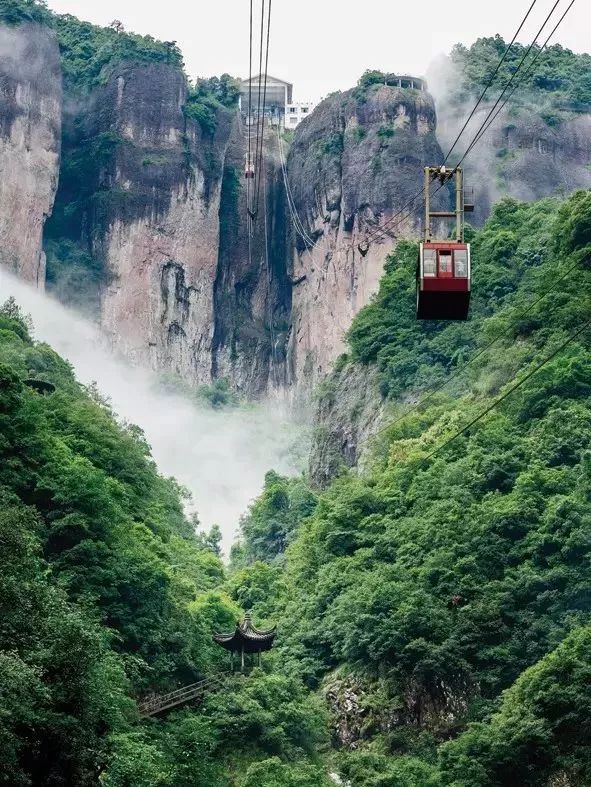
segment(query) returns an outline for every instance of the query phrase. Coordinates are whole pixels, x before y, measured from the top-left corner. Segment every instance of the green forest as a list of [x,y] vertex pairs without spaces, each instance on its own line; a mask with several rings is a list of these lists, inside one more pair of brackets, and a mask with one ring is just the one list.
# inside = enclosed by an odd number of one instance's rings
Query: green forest
[[[384,416],[369,443],[363,469],[346,467],[336,447],[330,457],[331,481],[322,488],[311,475],[287,479],[269,467],[261,494],[244,514],[228,563],[220,557],[220,531],[195,532],[195,520],[186,514],[188,494],[174,479],[160,475],[141,429],[120,419],[97,385],[81,386],[67,362],[35,337],[35,314],[26,314],[12,298],[0,305],[0,784],[9,787],[388,787],[589,787],[591,775],[591,192],[581,191],[528,204],[507,198],[497,203],[483,228],[466,228],[474,259],[471,317],[467,323],[422,323],[415,321],[416,242],[402,241],[388,258],[377,295],[356,317],[347,336],[347,349],[316,396],[330,410],[343,380],[360,371],[376,382]],[[160,62],[182,71],[182,57],[176,45],[51,14],[42,0],[3,0],[0,21],[6,24],[39,23],[52,27],[60,45],[66,94],[78,100],[105,83],[116,64]],[[84,297],[98,289],[102,269],[72,229],[95,190],[95,174],[110,162],[120,141],[111,133],[81,141],[64,135],[63,199],[47,227],[48,285],[66,275]],[[591,105],[590,58],[555,46],[522,94],[552,114]],[[247,611],[261,628],[277,624],[276,646],[241,674],[230,673],[228,654],[211,639],[214,632],[230,631]],[[235,107],[237,83],[227,74],[191,84],[184,112],[211,139],[219,113]],[[455,99],[460,103],[481,92],[506,44],[497,36],[453,49],[452,58],[464,76]],[[217,679],[198,701],[153,718],[140,715],[141,702],[207,678]],[[233,392],[221,381],[199,394],[217,408],[233,404]],[[516,47],[499,78],[508,77],[524,50]],[[367,72],[358,89],[382,81],[381,72]],[[39,383],[50,383],[53,391],[43,396]]]
[[[332,734],[345,722],[354,739],[337,753],[338,770],[356,786],[445,785],[476,787],[590,783],[591,628],[589,624],[591,576],[591,408],[590,301],[591,195],[581,191],[568,199],[526,204],[507,199],[497,205],[482,232],[470,232],[475,263],[472,316],[468,324],[421,324],[414,320],[416,244],[401,244],[391,257],[377,297],[355,320],[349,335],[350,350],[333,375],[344,375],[351,363],[377,367],[383,398],[390,402],[389,424],[375,437],[371,467],[362,474],[344,471],[325,492],[303,498],[300,482],[269,476],[265,491],[243,522],[243,544],[234,557],[258,560],[240,571],[244,602],[283,621],[280,662],[312,690],[332,699]],[[358,698],[358,716],[345,715],[351,692]],[[400,403],[409,392],[420,400],[414,407]],[[302,503],[314,511],[297,525]],[[287,541],[286,553],[277,555],[276,544]],[[465,427],[490,408],[489,413],[465,431]],[[322,396],[333,396],[329,383]]]
[[[541,57],[544,36],[540,36],[540,42],[530,47],[517,43],[512,46],[499,69],[498,65],[507,48],[507,42],[499,35],[492,37],[481,38],[469,47],[458,43],[451,52],[451,60],[461,77],[455,91],[455,99],[459,102],[478,96],[483,88],[492,80],[492,87],[500,90],[514,78],[513,87],[519,87],[514,102],[518,104],[526,99],[538,108],[587,111],[591,103],[591,55],[574,53],[559,44],[545,46]],[[518,66],[523,60],[523,69],[518,79],[514,79]],[[535,60],[535,69],[530,67]]]
[[[326,490],[312,489],[307,479],[286,479],[270,471],[262,494],[245,515],[230,567],[219,561],[216,538],[197,537],[183,514],[183,490],[157,473],[140,430],[118,420],[98,390],[81,388],[68,365],[48,347],[32,340],[29,318],[9,301],[0,315],[0,443],[2,651],[0,735],[4,785],[212,785],[309,787],[332,784],[330,771],[361,787],[589,784],[591,697],[590,553],[591,547],[591,360],[588,322],[590,301],[591,196],[581,191],[567,200],[524,204],[504,199],[480,232],[471,231],[475,263],[473,315],[468,324],[418,324],[414,318],[413,274],[416,245],[403,243],[390,259],[378,296],[356,319],[349,334],[350,349],[335,374],[354,364],[376,366],[393,421],[374,441],[372,466],[362,474],[345,470]],[[277,647],[245,676],[227,676],[228,656],[211,641],[212,631],[230,629],[245,609],[261,624],[278,622]],[[223,682],[199,703],[154,719],[140,719],[137,700],[216,674]],[[29,375],[55,384],[56,392],[44,397],[23,383]],[[466,432],[461,429],[524,377],[528,379]],[[406,414],[402,391],[421,394],[421,402]],[[528,374],[563,345],[535,374]]]

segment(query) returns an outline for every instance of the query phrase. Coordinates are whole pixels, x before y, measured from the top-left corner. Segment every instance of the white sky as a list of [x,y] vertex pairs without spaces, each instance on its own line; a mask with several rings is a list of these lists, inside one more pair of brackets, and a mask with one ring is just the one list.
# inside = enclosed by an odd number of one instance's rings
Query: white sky
[[[274,0],[268,73],[294,83],[294,100],[315,100],[332,91],[352,87],[366,68],[423,75],[434,56],[447,52],[458,42],[469,44],[479,37],[499,33],[510,41],[531,0],[403,0],[364,0],[360,3],[335,0]],[[121,20],[128,31],[151,35],[162,40],[176,40],[181,47],[190,77],[208,76],[225,72],[244,77],[248,75],[248,0],[212,0],[208,2],[171,0],[48,0],[50,8],[59,13],[70,13],[97,24],[106,25],[115,19]],[[591,0],[577,0],[558,32],[555,41],[577,52],[590,51],[589,32],[591,21]],[[539,0],[519,40],[528,44],[555,0]],[[556,20],[571,0],[562,0],[556,14]],[[255,0],[255,15],[260,6],[261,0]]]

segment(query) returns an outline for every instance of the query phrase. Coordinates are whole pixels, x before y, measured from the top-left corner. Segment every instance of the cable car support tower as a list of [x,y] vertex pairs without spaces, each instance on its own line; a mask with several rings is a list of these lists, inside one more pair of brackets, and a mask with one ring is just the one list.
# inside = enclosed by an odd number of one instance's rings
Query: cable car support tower
[[[432,242],[432,234],[431,219],[455,219],[456,225],[456,243],[464,243],[464,218],[465,212],[471,212],[474,208],[473,204],[465,205],[464,200],[464,182],[463,169],[459,167],[455,168],[449,168],[445,166],[431,167],[426,166],[424,173],[424,192],[425,210],[424,243]],[[455,211],[431,211],[431,184],[437,179],[442,186],[455,178]]]
[[[427,320],[465,320],[468,316],[471,289],[470,246],[464,242],[464,220],[465,212],[473,210],[473,205],[465,205],[463,170],[459,167],[449,168],[444,165],[437,167],[424,167],[424,203],[425,209],[423,241],[420,245],[420,249],[417,270],[417,318]],[[450,211],[435,211],[431,209],[431,187],[436,180],[440,183],[435,192],[442,190],[452,179],[455,183],[455,209]],[[432,221],[438,219],[455,219],[455,238],[434,239]]]

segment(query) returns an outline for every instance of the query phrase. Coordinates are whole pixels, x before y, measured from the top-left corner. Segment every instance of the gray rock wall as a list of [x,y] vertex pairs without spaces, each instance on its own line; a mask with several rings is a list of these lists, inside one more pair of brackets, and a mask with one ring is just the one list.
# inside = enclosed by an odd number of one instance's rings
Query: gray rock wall
[[[311,243],[298,239],[293,259],[293,279],[300,283],[294,288],[290,357],[294,388],[303,396],[330,371],[333,361],[345,348],[345,335],[353,318],[377,290],[386,257],[400,237],[417,236],[423,204],[418,200],[382,235],[374,235],[388,220],[399,213],[422,186],[424,165],[441,163],[442,153],[435,136],[436,117],[432,99],[427,92],[383,86],[374,86],[365,92],[357,89],[329,97],[297,129],[288,160],[289,177],[296,209]],[[364,257],[357,248],[368,236],[376,238]],[[436,203],[443,203],[448,197],[442,192]]]
[[190,383],[209,383],[214,320],[213,293],[218,261],[219,215],[223,162],[232,127],[232,114],[220,112],[215,134],[206,136],[197,123],[186,119],[183,112],[187,89],[184,77],[171,66],[156,65],[124,67],[112,73],[108,85],[96,95],[90,121],[94,135],[111,132],[121,137],[114,157],[98,185],[98,191],[104,190],[104,201],[97,200],[102,212],[92,215],[92,253],[104,262],[107,280],[101,295],[101,321],[104,330],[127,356],[163,371],[174,372]]
[[42,249],[43,226],[52,209],[59,173],[62,106],[61,70],[58,45],[52,33],[44,27],[33,24],[26,24],[16,28],[0,27],[0,262],[28,282],[43,287],[45,282],[45,259]]
[[240,392],[253,396],[269,395],[283,398],[288,383],[286,350],[289,333],[292,285],[287,268],[290,257],[290,243],[286,218],[285,195],[276,132],[270,127],[264,128],[263,145],[263,175],[258,191],[258,199],[252,194],[257,219],[249,223],[247,212],[247,188],[243,174],[247,137],[245,127],[239,121],[234,127],[226,157],[220,215],[220,238],[218,270],[215,287],[215,327],[212,376],[230,379]]
[[[591,187],[591,115],[562,112],[539,112],[530,107],[515,105],[504,109],[471,152],[464,165],[469,198],[474,197],[475,211],[470,221],[478,226],[484,223],[494,202],[506,195],[528,202],[546,197],[568,194],[577,189]],[[442,146],[445,150],[455,138],[465,115],[453,112],[444,102],[439,107],[439,138]],[[488,115],[488,107],[477,112],[457,149],[457,153],[463,153],[467,145]]]

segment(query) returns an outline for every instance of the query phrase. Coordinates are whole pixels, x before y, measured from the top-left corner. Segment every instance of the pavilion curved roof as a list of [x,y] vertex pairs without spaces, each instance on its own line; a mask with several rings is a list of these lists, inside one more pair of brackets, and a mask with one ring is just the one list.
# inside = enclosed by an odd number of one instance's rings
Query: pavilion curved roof
[[257,652],[268,650],[272,647],[274,639],[276,635],[276,627],[264,630],[256,628],[253,624],[250,614],[246,614],[244,618],[241,622],[237,622],[235,630],[230,633],[217,633],[213,635],[213,640],[222,647],[230,651],[239,652],[243,650],[248,653]]

